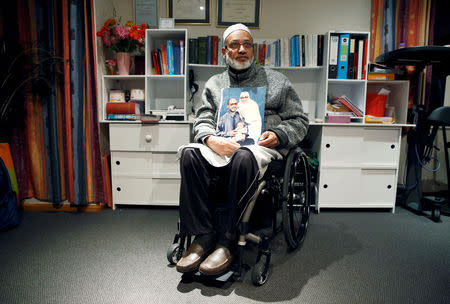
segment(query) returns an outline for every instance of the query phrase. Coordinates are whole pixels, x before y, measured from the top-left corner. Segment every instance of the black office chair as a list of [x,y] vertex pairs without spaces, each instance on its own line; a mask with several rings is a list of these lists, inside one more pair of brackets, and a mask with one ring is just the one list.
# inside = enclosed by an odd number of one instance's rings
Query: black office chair
[[450,199],[450,168],[448,150],[450,147],[450,145],[447,140],[446,131],[446,127],[450,126],[450,107],[443,106],[435,109],[430,114],[427,119],[433,127],[432,131],[431,136],[434,139],[438,131],[439,127],[442,127],[443,141],[445,159],[446,163],[447,185],[447,191],[445,191],[443,196],[424,196],[423,199],[424,204],[431,207],[432,215],[432,219],[438,222],[440,218],[441,211],[444,207],[448,213],[448,206]]
[[[292,148],[283,160],[271,162],[263,178],[259,183],[257,190],[248,203],[239,225],[238,247],[236,257],[230,271],[213,278],[219,281],[226,281],[231,277],[235,280],[241,280],[243,271],[243,250],[248,241],[258,245],[258,252],[251,276],[253,284],[258,286],[264,284],[268,279],[271,254],[269,245],[270,241],[279,232],[283,230],[287,245],[292,249],[298,248],[304,240],[308,226],[312,199],[312,190],[310,168],[306,155],[300,147]],[[263,209],[270,210],[269,219],[270,223],[269,234],[267,229],[262,229],[259,234],[251,230],[251,218],[257,204],[266,204]],[[182,237],[177,233],[167,252],[167,258],[170,264],[175,264],[181,257],[186,248],[191,244],[191,237]],[[225,209],[216,208],[219,213]]]

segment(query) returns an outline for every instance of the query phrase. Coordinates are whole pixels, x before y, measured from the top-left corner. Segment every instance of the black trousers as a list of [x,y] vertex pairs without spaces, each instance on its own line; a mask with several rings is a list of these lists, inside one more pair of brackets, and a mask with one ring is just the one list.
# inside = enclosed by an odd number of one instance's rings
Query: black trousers
[[[188,147],[183,150],[180,162],[181,181],[180,198],[180,232],[181,236],[196,235],[222,231],[227,240],[237,240],[237,224],[250,199],[257,189],[259,171],[257,162],[251,151],[245,148],[238,149],[234,154],[230,162],[224,167],[217,168],[209,164],[202,155],[199,149]],[[227,209],[227,217],[225,221],[221,221],[225,227],[218,227],[215,214],[217,206],[221,205]]]

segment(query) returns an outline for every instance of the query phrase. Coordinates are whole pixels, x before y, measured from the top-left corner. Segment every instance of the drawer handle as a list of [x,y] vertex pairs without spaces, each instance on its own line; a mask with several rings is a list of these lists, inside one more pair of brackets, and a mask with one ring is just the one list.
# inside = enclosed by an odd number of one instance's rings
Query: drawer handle
[[326,144],[326,148],[330,148],[330,144]]
[[122,188],[118,187],[115,189],[120,192],[122,190],[120,189]]
[[119,165],[120,165],[120,161],[116,161],[116,164]]
[[150,135],[146,135],[145,138],[146,142],[150,143],[152,140],[152,136]]
[[328,186],[327,184],[323,184],[325,185],[323,186],[325,189],[329,187]]
[[391,149],[394,149],[395,147],[395,145],[393,143],[391,146]]
[[393,186],[389,185],[388,184],[387,189],[391,189],[392,187]]

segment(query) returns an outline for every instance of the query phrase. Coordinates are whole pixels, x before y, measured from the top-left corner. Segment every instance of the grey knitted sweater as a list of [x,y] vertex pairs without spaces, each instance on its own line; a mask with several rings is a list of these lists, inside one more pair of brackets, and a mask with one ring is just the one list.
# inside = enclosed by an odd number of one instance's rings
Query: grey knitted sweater
[[304,114],[300,100],[292,85],[286,76],[278,72],[268,68],[252,64],[249,69],[238,74],[228,69],[222,73],[213,76],[206,82],[202,97],[202,104],[196,112],[196,119],[194,123],[194,141],[201,143],[207,137],[216,133],[217,114],[220,104],[222,88],[245,87],[257,87],[266,86],[266,99],[264,117],[263,131],[270,130],[277,134],[279,145],[275,148],[284,155],[289,148],[299,144],[306,134],[309,124],[307,116]]

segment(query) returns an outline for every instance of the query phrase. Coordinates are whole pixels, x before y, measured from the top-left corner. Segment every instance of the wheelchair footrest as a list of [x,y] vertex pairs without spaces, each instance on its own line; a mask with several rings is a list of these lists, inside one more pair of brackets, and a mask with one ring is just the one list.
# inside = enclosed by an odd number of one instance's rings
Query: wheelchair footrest
[[213,280],[221,282],[226,282],[233,276],[234,272],[232,269],[231,269],[226,272],[219,275],[214,276],[210,276],[203,274],[199,271],[198,270],[195,274],[194,272],[194,276],[206,278],[210,280]]

